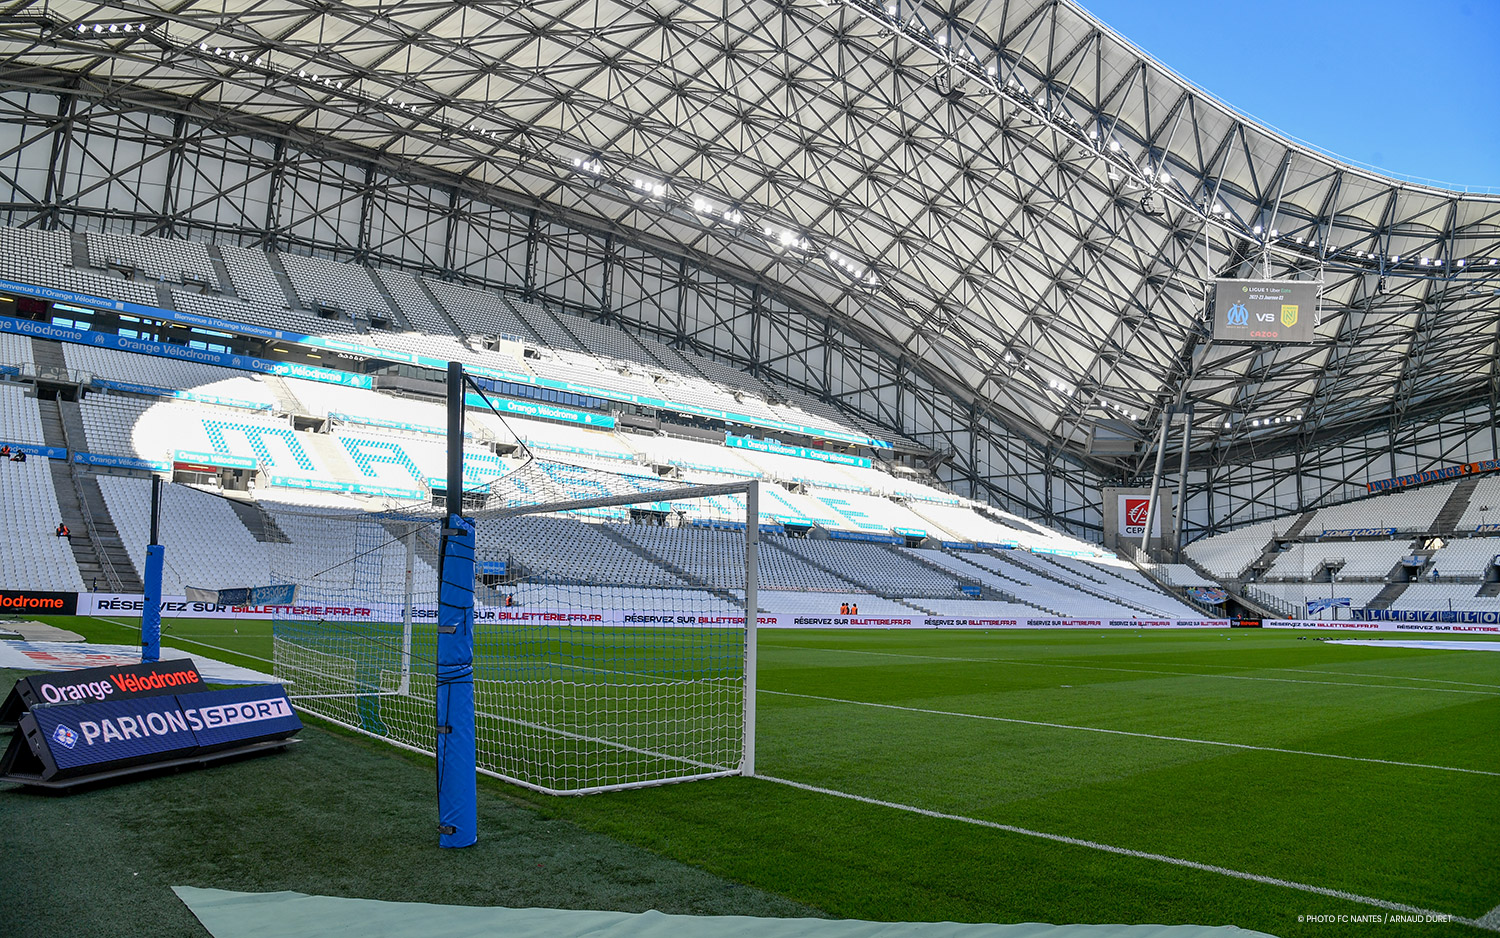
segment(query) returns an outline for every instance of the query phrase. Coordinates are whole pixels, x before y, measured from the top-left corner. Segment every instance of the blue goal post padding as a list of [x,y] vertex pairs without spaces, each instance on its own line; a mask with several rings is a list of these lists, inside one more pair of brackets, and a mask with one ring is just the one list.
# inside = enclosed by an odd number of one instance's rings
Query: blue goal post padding
[[467,847],[477,842],[477,790],[473,658],[475,523],[458,515],[448,515],[441,556],[436,675],[436,746],[440,847]]
[[157,662],[160,656],[162,578],[165,546],[158,544],[150,544],[147,549],[143,590],[143,602],[141,622],[141,662]]

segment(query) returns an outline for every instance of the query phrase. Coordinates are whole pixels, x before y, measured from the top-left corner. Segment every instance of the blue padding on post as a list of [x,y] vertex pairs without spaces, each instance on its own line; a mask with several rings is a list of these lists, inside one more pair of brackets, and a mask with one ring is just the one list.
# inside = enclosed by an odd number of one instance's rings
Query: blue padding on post
[[452,514],[446,519],[451,533],[444,534],[440,573],[436,682],[436,746],[440,847],[467,847],[477,842],[477,793],[473,661],[475,529],[473,522]]
[[141,625],[141,661],[146,662],[157,662],[160,657],[162,578],[165,545],[154,544],[148,546],[144,574],[144,592]]

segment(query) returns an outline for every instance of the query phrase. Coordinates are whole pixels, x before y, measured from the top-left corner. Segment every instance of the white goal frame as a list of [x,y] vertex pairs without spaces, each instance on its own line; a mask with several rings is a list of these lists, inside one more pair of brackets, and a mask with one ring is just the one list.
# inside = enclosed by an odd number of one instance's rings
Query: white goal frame
[[[474,511],[471,516],[477,527],[490,520],[644,504],[701,499],[719,495],[743,494],[746,508],[744,535],[745,582],[741,734],[741,751],[737,766],[714,765],[650,750],[489,713],[478,714],[496,720],[604,746],[701,767],[704,771],[664,777],[571,788],[553,788],[478,764],[477,773],[550,795],[583,795],[737,775],[756,775],[756,680],[758,632],[759,479],[729,483],[699,485],[587,499],[486,508]],[[414,658],[413,647],[415,598],[413,574],[416,554],[417,517],[410,517],[406,523],[414,525],[403,535],[392,539],[403,542],[406,569],[402,613],[399,676],[395,689],[352,694],[342,693],[292,694],[294,704],[319,719],[430,757],[435,754],[436,739],[429,737],[430,746],[420,741],[374,732],[357,722],[330,714],[315,702],[362,696],[372,698],[413,697],[424,663]],[[475,624],[476,637],[485,625]],[[280,640],[276,657],[281,658]]]

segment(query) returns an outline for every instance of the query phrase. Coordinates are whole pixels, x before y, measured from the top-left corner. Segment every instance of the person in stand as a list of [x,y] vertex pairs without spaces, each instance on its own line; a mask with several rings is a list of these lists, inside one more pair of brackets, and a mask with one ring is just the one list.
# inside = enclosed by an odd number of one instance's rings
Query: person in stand
[[854,616],[858,615],[858,603],[851,603],[850,608],[849,615]]
[[27,457],[25,451],[21,450],[16,450],[10,458],[10,461],[18,463],[23,463],[27,461]]
[[69,527],[65,523],[60,522],[57,527],[55,533],[57,537],[70,539],[71,535]]
[[841,604],[840,615],[845,616],[849,615],[849,604],[847,601]]
[[0,458],[7,458],[11,455],[11,450],[8,444],[0,446]]

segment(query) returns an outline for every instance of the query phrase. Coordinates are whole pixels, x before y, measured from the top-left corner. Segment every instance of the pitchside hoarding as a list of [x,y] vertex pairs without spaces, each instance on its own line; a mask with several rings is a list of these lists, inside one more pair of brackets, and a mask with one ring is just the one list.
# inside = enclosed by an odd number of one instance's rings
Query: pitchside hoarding
[[[762,628],[924,629],[975,628],[1229,628],[1225,619],[1125,619],[1040,617],[1032,618],[901,615],[842,616],[835,614],[841,594],[828,594],[828,615],[763,613],[756,619]],[[622,627],[664,627],[679,626],[740,628],[744,623],[744,615],[699,613],[687,611],[477,605],[474,620],[481,625],[534,624]],[[185,601],[180,597],[166,597],[162,604],[163,620],[179,616],[216,619],[402,623],[405,610],[401,603],[374,603],[344,606],[324,606],[313,603],[286,605],[226,606]],[[143,601],[139,594],[80,594],[79,605],[82,614],[139,614]],[[435,623],[439,611],[436,604],[415,604],[411,611],[414,623]]]
[[1318,294],[1322,284],[1312,281],[1275,281],[1217,280],[1213,317],[1213,336],[1215,341],[1237,343],[1311,343],[1319,341],[1316,334]]
[[290,738],[302,725],[280,684],[222,690],[37,706],[21,716],[19,733],[6,751],[0,766],[6,780],[28,784],[92,777],[100,773],[171,760],[200,757],[250,744]]
[[77,593],[8,589],[0,590],[0,613],[16,615],[34,615],[38,614],[57,615],[73,615],[77,613]]
[[1278,620],[1267,619],[1262,622],[1263,628],[1403,632],[1436,632],[1500,634],[1500,624],[1475,624],[1432,622],[1355,621],[1345,620],[1332,621],[1316,620]]
[[195,663],[189,659],[176,659],[128,666],[88,668],[24,677],[18,680],[0,710],[0,726],[16,724],[21,713],[33,706],[174,694],[180,691],[195,691],[203,689],[204,683]]

